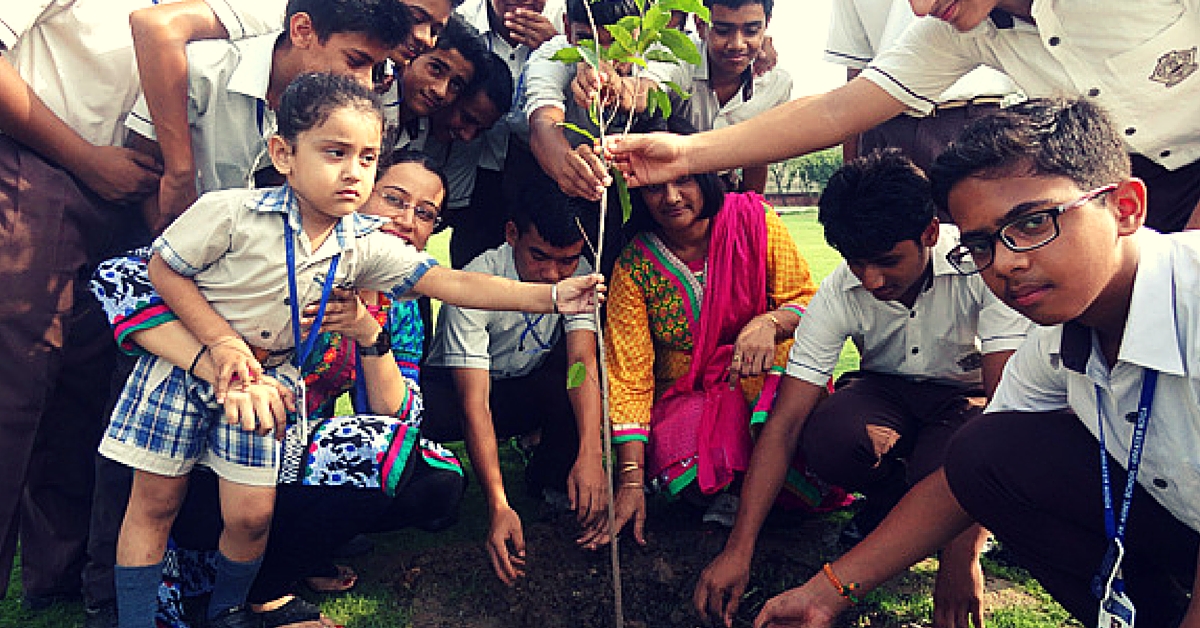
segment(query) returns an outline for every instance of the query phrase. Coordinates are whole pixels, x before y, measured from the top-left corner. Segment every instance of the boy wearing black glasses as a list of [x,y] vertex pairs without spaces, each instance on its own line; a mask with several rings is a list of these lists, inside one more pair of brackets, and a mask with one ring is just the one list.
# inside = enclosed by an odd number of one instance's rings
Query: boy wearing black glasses
[[[1012,352],[1023,342],[1030,323],[991,295],[981,278],[961,276],[944,257],[957,242],[957,229],[938,224],[927,178],[910,160],[894,149],[849,162],[832,177],[818,205],[826,240],[848,260],[825,279],[796,330],[785,377],[766,424],[756,443],[735,526],[724,550],[705,571],[695,592],[699,612],[730,621],[746,584],[755,539],[793,456],[800,452],[813,472],[824,480],[867,495],[867,504],[843,534],[843,540],[852,543],[871,531],[912,485],[942,466],[946,444],[957,429],[980,414]],[[938,614],[978,613],[983,581],[976,560],[984,534],[976,528],[947,546],[936,598]],[[843,375],[829,399],[820,400],[847,339],[853,340],[861,355],[861,370]]]
[[861,595],[976,521],[986,526],[1072,615],[1088,626],[1200,626],[1200,609],[1192,601],[1200,536],[1200,473],[1195,462],[1200,436],[1200,383],[1194,349],[1200,341],[1200,235],[1190,232],[1164,236],[1144,228],[1147,204],[1145,183],[1132,177],[1120,136],[1105,113],[1088,101],[1036,100],[975,123],[937,161],[933,171],[935,198],[947,207],[962,230],[962,244],[949,258],[961,271],[978,274],[999,298],[1041,325],[1011,359],[987,413],[963,428],[950,444],[944,468],[913,489],[875,533],[830,568],[843,585],[820,573],[804,586],[774,599],[765,607],[757,625],[780,625],[787,620],[837,613],[849,603],[841,593],[853,582]]

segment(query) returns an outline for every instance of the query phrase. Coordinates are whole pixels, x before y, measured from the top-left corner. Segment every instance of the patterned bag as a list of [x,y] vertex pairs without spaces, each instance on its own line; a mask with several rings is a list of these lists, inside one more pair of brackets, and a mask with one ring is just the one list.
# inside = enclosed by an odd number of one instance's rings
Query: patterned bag
[[279,484],[296,483],[304,485],[345,486],[368,489],[381,489],[391,497],[406,484],[411,474],[414,450],[418,442],[418,427],[398,417],[373,415],[355,415],[310,421],[306,439],[302,440],[302,431],[293,426],[289,428],[284,443],[279,475]]

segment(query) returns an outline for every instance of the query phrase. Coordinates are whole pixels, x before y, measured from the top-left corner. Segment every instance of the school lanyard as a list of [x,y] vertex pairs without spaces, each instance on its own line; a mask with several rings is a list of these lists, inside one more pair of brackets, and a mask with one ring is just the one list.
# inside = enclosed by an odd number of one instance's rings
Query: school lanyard
[[1127,468],[1127,480],[1123,495],[1119,518],[1115,511],[1104,434],[1104,414],[1101,387],[1095,384],[1096,392],[1102,487],[1106,535],[1109,540],[1109,545],[1099,570],[1092,583],[1093,592],[1098,599],[1105,599],[1107,583],[1111,581],[1113,590],[1119,593],[1124,591],[1123,578],[1114,577],[1124,552],[1124,540],[1128,515],[1136,484],[1158,373],[1152,369],[1145,369],[1144,373],[1136,423],[1130,446]]
[[[316,342],[331,293],[334,279],[340,258],[340,253],[333,256],[323,285],[317,313],[307,337],[301,340],[300,323],[300,304],[298,298],[294,244],[294,233],[290,223],[290,215],[284,214],[286,260],[287,264],[292,329],[295,346],[293,359],[297,369],[302,369]],[[304,380],[302,372],[299,379],[301,398],[298,405],[303,429],[307,429],[307,412]]]

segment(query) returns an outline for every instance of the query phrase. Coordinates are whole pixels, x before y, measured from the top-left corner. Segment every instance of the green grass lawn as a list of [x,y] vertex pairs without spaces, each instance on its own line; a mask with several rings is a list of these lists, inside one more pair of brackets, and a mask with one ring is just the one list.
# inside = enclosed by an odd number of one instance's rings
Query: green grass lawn
[[[321,602],[324,611],[336,621],[350,628],[403,628],[410,625],[409,609],[399,602],[388,583],[390,574],[384,572],[386,556],[463,543],[480,543],[486,534],[487,522],[484,501],[477,482],[472,482],[462,505],[459,524],[448,531],[434,535],[416,531],[407,531],[373,536],[377,551],[371,556],[355,558],[353,562],[360,574],[360,585],[349,594],[325,597]],[[20,590],[18,570],[14,569],[12,585],[6,599],[0,602],[0,628],[64,628],[82,625],[82,613],[77,602],[61,604],[41,613],[29,613],[20,608]],[[840,263],[840,256],[824,242],[814,211],[808,210],[785,215],[784,221],[809,264],[815,281],[820,281]],[[1003,608],[992,617],[992,625],[1007,626],[1049,627],[1063,625],[1066,616],[1035,583],[1018,571],[1014,577],[1004,573],[1044,603],[1034,608]],[[881,599],[877,612],[897,621],[926,623],[931,602],[928,594],[918,593],[898,600]],[[501,449],[501,463],[507,477],[520,477],[520,460],[512,449],[504,445]],[[448,263],[448,232],[432,238],[429,251],[444,263]],[[510,490],[510,498],[518,512],[532,512],[538,506],[521,490]],[[852,345],[848,344],[838,365],[838,373],[858,367],[858,356]],[[456,450],[467,469],[469,464],[461,445]],[[857,625],[873,625],[872,621],[860,618]],[[988,573],[1005,571],[988,566]]]

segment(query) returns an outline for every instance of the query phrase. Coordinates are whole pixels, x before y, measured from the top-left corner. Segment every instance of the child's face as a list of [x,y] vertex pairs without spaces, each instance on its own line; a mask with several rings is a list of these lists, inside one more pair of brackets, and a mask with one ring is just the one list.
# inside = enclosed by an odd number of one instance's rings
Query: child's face
[[514,262],[518,275],[522,281],[539,283],[555,283],[572,276],[577,268],[584,244],[582,239],[571,245],[560,247],[552,245],[543,238],[535,225],[531,224],[525,232],[521,232],[511,220],[506,225],[506,241],[513,248]]
[[931,258],[931,250],[938,240],[939,229],[938,222],[934,219],[919,238],[920,242],[910,239],[898,243],[886,252],[867,259],[847,259],[848,267],[865,289],[871,293],[873,297],[881,301],[906,301],[915,294],[929,266]]
[[428,116],[440,109],[449,105],[463,92],[474,75],[474,66],[457,50],[434,49],[418,57],[404,70],[403,79],[404,107],[415,117]]
[[371,73],[373,66],[386,58],[390,50],[361,33],[332,33],[324,43],[317,40],[314,33],[312,37],[299,39],[293,37],[293,43],[299,52],[300,68],[297,74],[307,72],[323,72],[350,76],[360,83],[369,88],[373,85]]
[[332,222],[357,210],[367,200],[373,184],[381,140],[381,119],[376,112],[355,107],[339,107],[331,112],[325,122],[299,134],[293,144],[277,136],[271,139],[271,157],[277,169],[285,176],[297,195],[302,218],[306,221],[313,220]]
[[392,166],[380,176],[368,201],[361,209],[361,213],[388,217],[392,220],[382,230],[386,233],[399,237],[418,249],[423,251],[437,223],[445,192],[439,177],[418,163],[401,163]]
[[[992,291],[1009,306],[1039,324],[1051,325],[1095,315],[1098,310],[1120,302],[1124,291],[1126,303],[1131,284],[1122,286],[1122,236],[1131,234],[1140,226],[1143,218],[1144,189],[1139,182],[1130,181],[1111,191],[1057,215],[1058,235],[1041,247],[1023,252],[1015,252],[995,241],[992,265],[981,272],[982,277]],[[997,230],[1012,219],[1081,199],[1087,192],[1065,177],[1026,177],[992,179],[968,178],[957,184],[950,192],[948,199],[949,209],[966,240],[994,237]]]
[[395,50],[394,55],[402,64],[406,65],[423,53],[433,48],[441,32],[447,24],[452,8],[449,0],[401,0],[403,4],[407,6],[412,20],[412,30],[410,36]]
[[739,75],[747,69],[760,52],[766,35],[767,21],[763,5],[755,3],[747,3],[736,9],[720,5],[713,5],[711,13],[711,26],[700,22],[699,28],[707,45],[709,64],[714,71],[727,76]]

